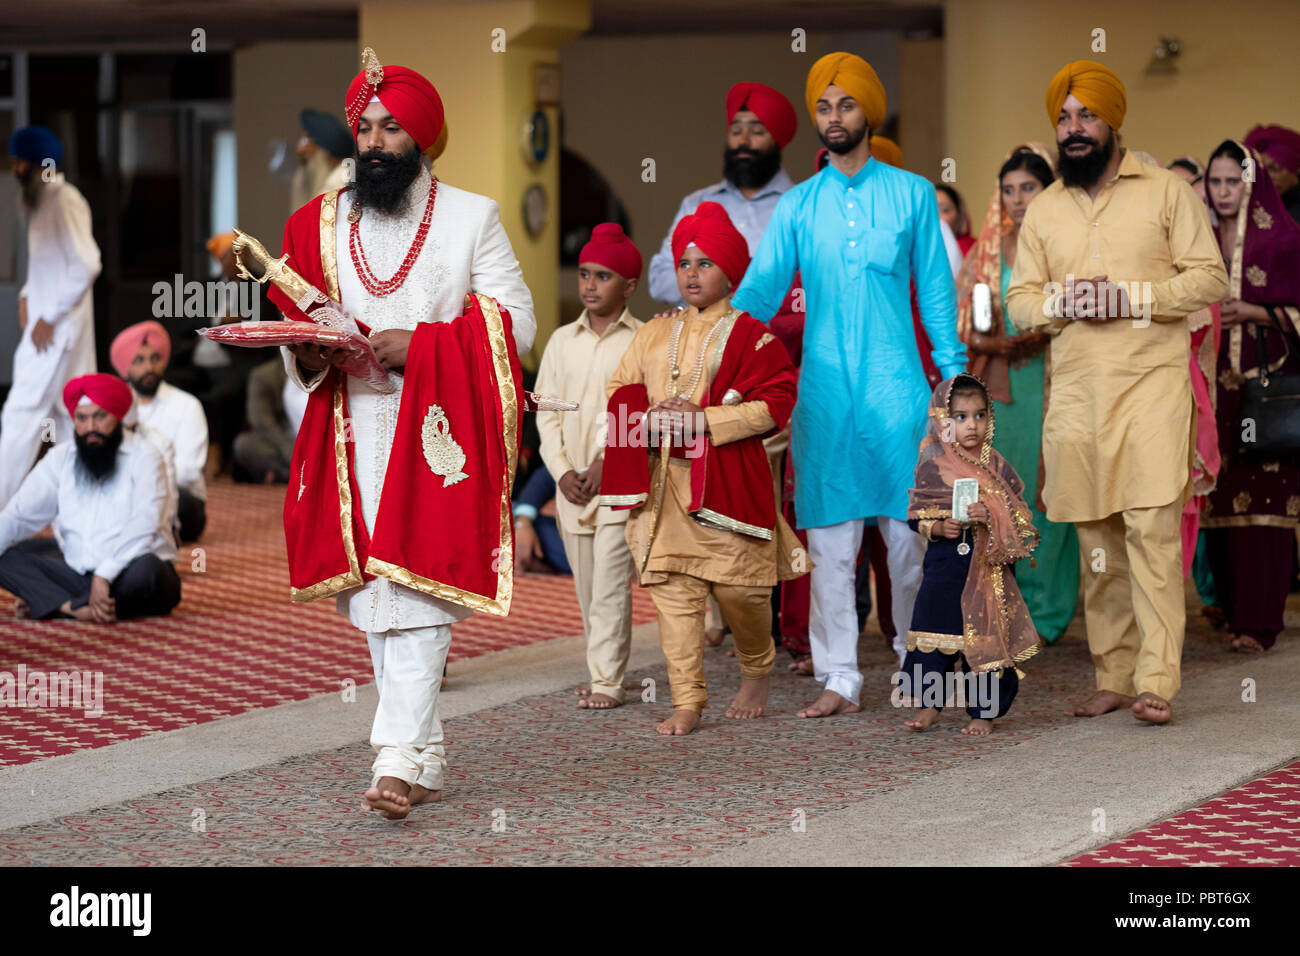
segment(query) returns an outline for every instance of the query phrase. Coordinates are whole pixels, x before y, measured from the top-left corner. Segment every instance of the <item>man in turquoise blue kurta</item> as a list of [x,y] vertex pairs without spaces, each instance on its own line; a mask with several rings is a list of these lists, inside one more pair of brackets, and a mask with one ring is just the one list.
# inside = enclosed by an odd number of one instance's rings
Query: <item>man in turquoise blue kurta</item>
[[919,585],[925,544],[906,524],[907,503],[931,392],[922,371],[911,315],[909,281],[914,276],[922,320],[934,347],[933,358],[945,379],[965,369],[966,357],[955,328],[955,287],[941,234],[933,187],[920,177],[870,158],[869,134],[885,120],[885,94],[877,76],[864,59],[837,52],[819,59],[810,72],[806,88],[807,105],[832,161],[823,171],[787,192],[779,202],[732,304],[765,321],[776,312],[796,270],[802,271],[806,311],[799,396],[792,421],[796,516],[807,533],[812,564],[810,638],[816,678],[825,686],[822,695],[799,716],[818,717],[857,711],[862,680],[858,666],[854,574],[865,519],[876,515],[887,547],[900,661]]

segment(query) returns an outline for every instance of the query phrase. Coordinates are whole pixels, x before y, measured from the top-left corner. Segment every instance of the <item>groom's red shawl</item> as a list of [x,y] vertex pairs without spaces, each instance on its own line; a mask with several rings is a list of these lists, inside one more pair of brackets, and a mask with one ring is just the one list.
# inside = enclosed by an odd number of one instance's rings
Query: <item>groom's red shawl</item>
[[[411,339],[404,376],[402,400],[372,538],[363,521],[357,484],[345,376],[334,368],[311,394],[295,445],[284,517],[293,600],[313,601],[356,586],[378,575],[451,602],[496,615],[508,614],[512,592],[513,546],[510,493],[519,446],[519,417],[524,408],[520,366],[515,352],[509,314],[487,296],[468,295],[465,314],[447,323],[420,323]],[[334,239],[337,191],[316,198],[293,214],[286,226],[283,249],[295,270],[334,299],[339,300]],[[270,296],[289,318],[305,318],[282,292],[272,287]],[[466,458],[458,470],[444,475],[443,452],[457,448]],[[448,482],[461,472],[466,478]]]

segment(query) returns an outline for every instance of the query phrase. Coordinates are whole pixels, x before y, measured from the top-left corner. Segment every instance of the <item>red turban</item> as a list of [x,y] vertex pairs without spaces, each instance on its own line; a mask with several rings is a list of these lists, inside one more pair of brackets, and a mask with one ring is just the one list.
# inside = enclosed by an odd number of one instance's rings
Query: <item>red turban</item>
[[731,281],[733,288],[738,286],[750,262],[747,243],[744,237],[735,227],[723,207],[716,202],[705,202],[700,204],[695,213],[684,217],[673,231],[671,244],[674,260],[680,261],[686,248],[693,242],[710,259],[721,268]]
[[444,108],[437,90],[425,77],[413,70],[400,66],[380,66],[372,48],[366,47],[362,55],[363,69],[349,85],[346,100],[346,117],[355,138],[360,117],[373,95],[377,96],[380,102],[414,140],[423,153],[440,143],[444,132]]
[[602,223],[595,227],[591,239],[582,249],[579,256],[579,263],[590,262],[605,266],[628,280],[640,278],[642,271],[642,257],[634,243],[626,235],[618,223]]
[[110,347],[110,358],[112,366],[122,378],[126,378],[130,367],[134,358],[144,344],[149,344],[158,352],[165,364],[169,361],[171,350],[171,340],[166,330],[158,321],[146,320],[128,327],[115,337]]
[[757,82],[739,82],[730,89],[726,98],[727,119],[729,124],[739,110],[744,109],[752,111],[771,133],[780,148],[786,147],[793,138],[797,128],[797,118],[794,108],[788,99],[775,89]]
[[103,373],[95,373],[71,379],[65,386],[63,393],[64,404],[70,416],[75,416],[75,410],[82,398],[87,398],[96,405],[120,419],[124,418],[129,410],[133,400],[130,388],[122,379]]
[[1282,126],[1255,126],[1245,137],[1244,145],[1267,155],[1284,169],[1294,174],[1300,175],[1300,133]]

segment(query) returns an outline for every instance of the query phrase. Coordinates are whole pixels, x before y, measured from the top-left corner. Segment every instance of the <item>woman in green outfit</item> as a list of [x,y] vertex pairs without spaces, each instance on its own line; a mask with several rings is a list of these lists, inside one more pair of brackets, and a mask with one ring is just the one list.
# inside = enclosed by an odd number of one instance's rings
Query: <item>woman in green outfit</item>
[[[1015,149],[1004,162],[977,241],[965,257],[957,282],[959,312],[958,331],[972,356],[968,370],[985,381],[994,403],[994,417],[998,424],[993,444],[1025,482],[1024,497],[1033,509],[1033,523],[1042,535],[1032,566],[1017,568],[1017,581],[1039,634],[1049,643],[1059,640],[1074,617],[1079,589],[1080,561],[1075,525],[1049,522],[1040,502],[1042,420],[1050,389],[1050,356],[1046,332],[1020,331],[1005,324],[1005,298],[1016,254],[1019,229],[1029,202],[1054,181],[1050,157],[1039,144],[1028,144]],[[973,300],[979,283],[988,286],[989,309],[983,318]]]

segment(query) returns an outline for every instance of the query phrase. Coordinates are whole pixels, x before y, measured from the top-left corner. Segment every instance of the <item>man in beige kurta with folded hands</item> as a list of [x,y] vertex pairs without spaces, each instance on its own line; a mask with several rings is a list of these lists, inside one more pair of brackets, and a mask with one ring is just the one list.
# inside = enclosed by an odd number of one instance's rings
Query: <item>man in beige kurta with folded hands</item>
[[1008,316],[1019,328],[1046,327],[1052,335],[1050,396],[1043,429],[1044,501],[1049,520],[1076,523],[1083,567],[1086,629],[1097,677],[1097,691],[1071,713],[1092,717],[1127,706],[1139,720],[1165,724],[1172,715],[1170,701],[1178,691],[1185,619],[1179,515],[1190,494],[1195,409],[1189,375],[1190,335],[1185,316],[1224,297],[1228,280],[1205,208],[1185,181],[1140,159],[1117,143],[1127,104],[1123,84],[1111,70],[1093,61],[1076,61],[1058,71],[1047,91],[1047,110],[1057,130],[1059,178],[1030,205],[1022,227],[1007,303]]

